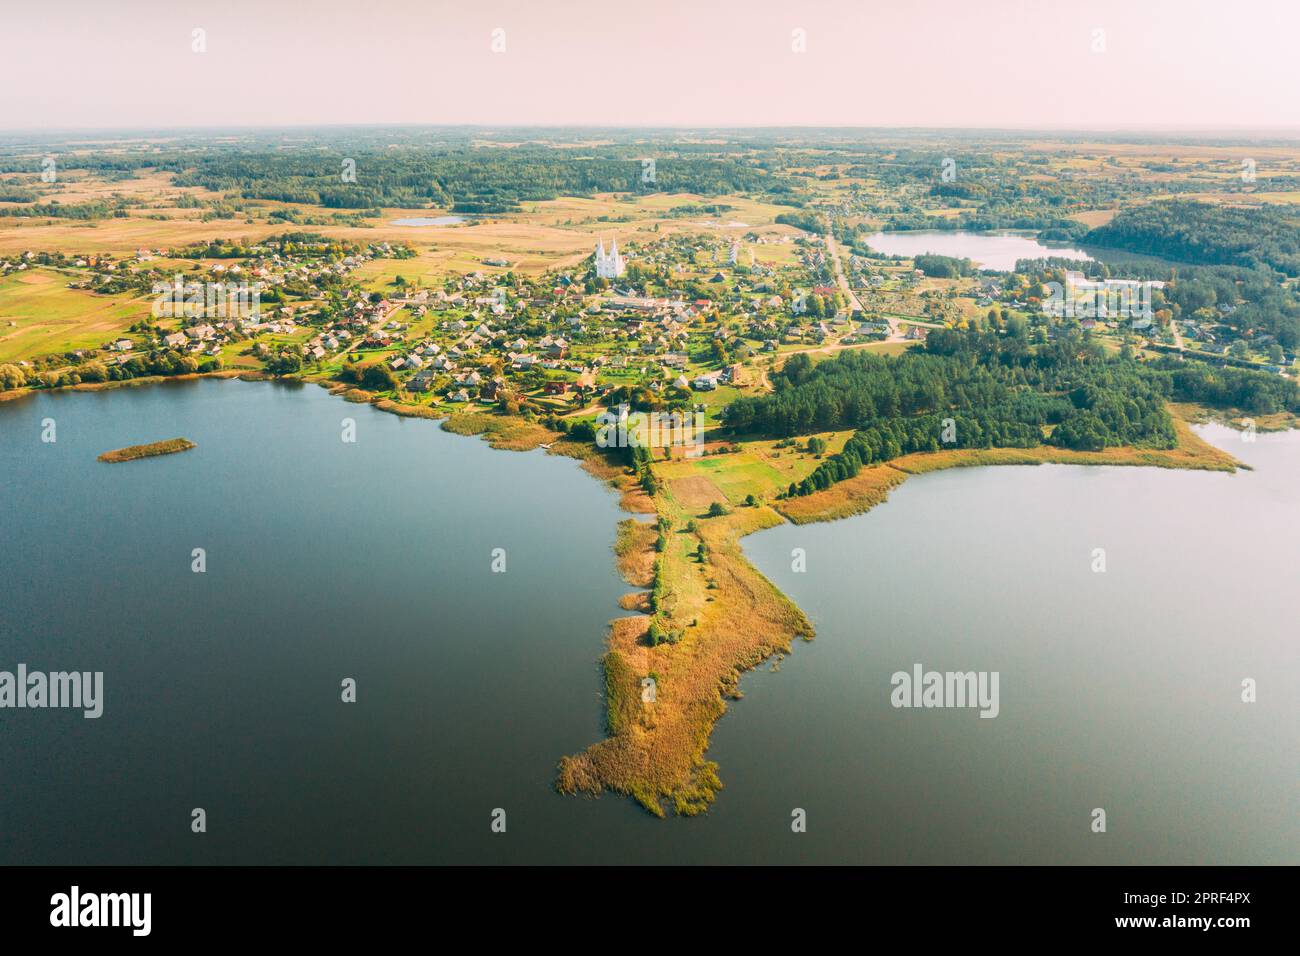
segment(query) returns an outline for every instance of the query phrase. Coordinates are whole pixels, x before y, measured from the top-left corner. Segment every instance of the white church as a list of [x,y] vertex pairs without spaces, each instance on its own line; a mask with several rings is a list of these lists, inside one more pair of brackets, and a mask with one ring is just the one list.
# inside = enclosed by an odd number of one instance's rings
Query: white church
[[622,276],[626,270],[626,261],[618,251],[616,236],[612,241],[610,251],[606,253],[602,240],[598,239],[598,243],[595,253],[595,264],[597,278],[614,279]]

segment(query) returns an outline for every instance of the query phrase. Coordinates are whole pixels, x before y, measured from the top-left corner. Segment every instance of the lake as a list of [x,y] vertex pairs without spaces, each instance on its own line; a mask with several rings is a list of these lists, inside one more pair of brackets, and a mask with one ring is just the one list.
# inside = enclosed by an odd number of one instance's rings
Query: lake
[[1056,257],[1090,262],[1094,257],[1083,250],[1066,245],[1040,243],[1031,233],[1009,232],[983,232],[928,230],[907,231],[879,232],[867,237],[864,242],[873,250],[888,255],[911,257],[920,254],[933,254],[970,259],[978,268],[1002,271],[1013,271],[1017,260]]
[[448,226],[463,223],[467,220],[462,217],[449,215],[436,217],[411,217],[392,220],[391,225],[421,227],[427,227]]
[[[876,862],[1293,863],[1300,846],[1296,745],[1300,688],[1292,581],[1300,521],[1300,434],[1263,435],[1252,445],[1219,428],[1207,432],[1257,468],[1237,475],[1061,466],[960,470],[911,479],[874,512],[835,524],[774,528],[744,541],[753,561],[808,612],[819,632],[780,665],[747,674],[709,749],[726,786],[705,818],[657,820],[623,797],[567,798],[551,790],[556,760],[598,739],[603,720],[598,658],[623,585],[611,565],[618,500],[568,458],[506,452],[304,386],[207,380],[89,393],[44,394],[0,405],[0,486],[6,489],[0,569],[0,669],[103,670],[104,716],[57,710],[0,710],[0,863]],[[888,677],[918,661],[928,668],[1000,671],[1001,714],[988,721],[967,710],[893,710]],[[103,450],[181,435],[198,443],[187,453],[112,466],[94,461]],[[1259,680],[1259,703],[1238,701],[1243,676]],[[1108,833],[1088,831],[1093,807],[1108,810]],[[190,833],[191,808],[207,810],[207,833]],[[808,833],[790,832],[792,808],[808,811]],[[791,548],[807,550],[807,573],[790,571]],[[1107,548],[1107,573],[1091,572],[1092,548]],[[340,702],[342,678],[357,680],[357,703]],[[490,832],[493,809],[507,810],[507,833]],[[341,419],[356,420],[357,442],[340,441]],[[506,550],[506,573],[491,572],[493,548]],[[42,420],[54,419],[58,441],[41,443]],[[190,570],[195,547],[206,548],[206,572]]]

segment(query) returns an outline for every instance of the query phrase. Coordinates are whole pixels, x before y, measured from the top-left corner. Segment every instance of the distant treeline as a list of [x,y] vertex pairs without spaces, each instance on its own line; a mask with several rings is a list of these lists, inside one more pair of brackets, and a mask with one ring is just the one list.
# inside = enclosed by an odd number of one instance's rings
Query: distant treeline
[[1167,200],[1147,204],[1123,211],[1108,224],[1092,230],[1085,236],[1087,242],[1202,265],[1267,266],[1293,277],[1300,276],[1300,217],[1291,209],[1267,204],[1256,208],[1226,206],[1187,200]]
[[[127,217],[126,207],[113,206],[97,201],[75,204],[63,204],[56,202],[19,206],[0,207],[0,216],[23,218],[56,218],[80,220],[92,220],[109,218],[113,216]],[[12,199],[8,201],[25,201]]]
[[[473,213],[512,211],[525,201],[546,201],[563,195],[586,196],[604,192],[690,192],[708,196],[764,191],[778,182],[758,165],[727,157],[672,157],[656,159],[653,172],[638,159],[583,154],[540,147],[520,147],[515,149],[477,148],[455,150],[401,149],[361,152],[351,157],[332,151],[303,150],[244,154],[214,153],[200,156],[176,178],[177,186],[200,186],[214,191],[239,193],[242,197],[351,209],[438,206]],[[355,181],[344,181],[344,173],[355,170]]]

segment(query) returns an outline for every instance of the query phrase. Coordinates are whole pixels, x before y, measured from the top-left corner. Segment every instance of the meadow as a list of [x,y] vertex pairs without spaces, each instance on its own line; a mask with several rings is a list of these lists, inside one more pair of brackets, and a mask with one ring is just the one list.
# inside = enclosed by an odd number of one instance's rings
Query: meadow
[[34,268],[0,277],[0,362],[12,362],[28,356],[75,350],[94,350],[124,332],[133,324],[150,316],[152,301],[147,297],[103,296],[67,287],[73,276],[52,269]]

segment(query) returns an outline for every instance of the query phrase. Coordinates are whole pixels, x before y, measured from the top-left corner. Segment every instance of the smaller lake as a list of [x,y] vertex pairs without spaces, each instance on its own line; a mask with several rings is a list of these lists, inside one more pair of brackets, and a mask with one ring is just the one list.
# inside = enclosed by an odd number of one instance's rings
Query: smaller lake
[[458,216],[441,216],[437,217],[415,217],[392,220],[392,225],[404,226],[427,227],[449,226],[464,223],[466,218]]
[[979,232],[932,230],[916,230],[893,232],[879,232],[866,238],[867,244],[874,250],[887,255],[909,256],[933,254],[970,259],[978,268],[1012,272],[1017,260],[1053,257],[1090,261],[1094,258],[1083,250],[1066,245],[1049,245],[1041,243],[1030,234],[1013,232]]

